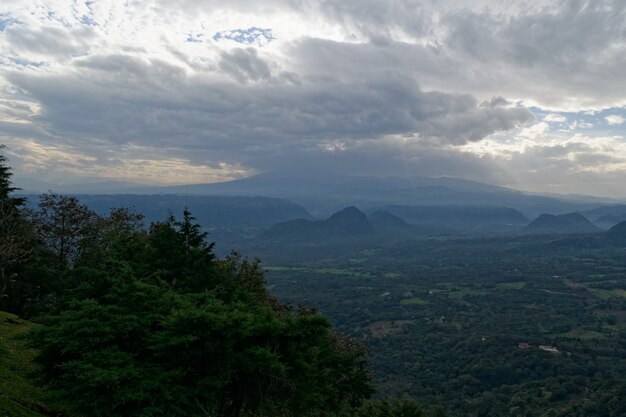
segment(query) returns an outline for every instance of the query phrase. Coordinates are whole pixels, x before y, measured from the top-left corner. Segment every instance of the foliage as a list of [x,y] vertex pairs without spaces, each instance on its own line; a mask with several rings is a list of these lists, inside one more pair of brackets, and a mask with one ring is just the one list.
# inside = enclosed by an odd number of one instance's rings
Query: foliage
[[33,222],[40,237],[48,248],[52,250],[57,259],[59,269],[69,268],[81,254],[82,241],[90,238],[89,233],[94,231],[93,225],[97,219],[96,214],[80,203],[76,197],[64,196],[52,193],[47,193],[40,196],[38,208],[33,217]]
[[12,175],[10,167],[7,164],[7,159],[3,152],[5,148],[4,145],[0,145],[0,200],[12,200],[18,205],[24,202],[20,199],[16,199],[10,195],[18,189],[14,187],[13,188],[11,180]]
[[[265,248],[263,257],[271,266],[267,278],[273,293],[283,301],[317,305],[339,330],[367,342],[379,397],[386,398],[409,396],[429,405],[444,405],[451,416],[620,416],[626,413],[622,399],[626,394],[626,254],[622,247],[603,245],[596,237],[509,236],[498,238],[376,242],[340,246],[332,241],[314,245]],[[555,354],[541,350],[540,345],[556,346],[560,353]],[[528,342],[530,349],[519,348],[519,342]]]
[[1,153],[4,147],[0,146],[0,307],[4,306],[11,291],[18,281],[22,279],[21,275],[23,263],[30,258],[34,244],[34,235],[32,225],[26,220],[22,206],[23,200],[19,198],[14,198],[11,194],[18,189],[11,186],[11,174],[10,169],[6,164],[6,157]]
[[328,321],[314,310],[294,308],[281,304],[266,291],[259,263],[245,261],[235,254],[220,261],[212,254],[212,245],[205,243],[205,237],[187,210],[181,223],[170,217],[166,222],[154,224],[147,231],[123,221],[124,227],[106,227],[105,239],[99,240],[99,262],[89,262],[86,251],[78,251],[62,274],[65,285],[61,304],[43,320],[44,325],[34,333],[34,345],[40,349],[39,360],[51,385],[59,396],[79,412],[95,416],[161,416],[214,415],[228,417],[252,415],[318,416],[354,408],[371,394],[364,346],[334,332]]

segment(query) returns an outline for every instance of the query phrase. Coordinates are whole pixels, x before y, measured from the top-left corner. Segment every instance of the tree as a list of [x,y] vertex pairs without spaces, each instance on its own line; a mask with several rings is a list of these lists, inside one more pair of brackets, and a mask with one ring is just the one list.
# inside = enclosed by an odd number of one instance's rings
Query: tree
[[12,173],[6,162],[6,157],[1,153],[5,146],[0,145],[0,305],[3,305],[4,298],[8,297],[7,290],[17,278],[18,269],[31,255],[34,239],[32,228],[25,218],[21,209],[24,200],[20,198],[15,198],[10,195],[18,189],[13,187],[11,181]]
[[34,213],[33,219],[38,235],[47,247],[53,251],[56,256],[58,262],[57,266],[61,269],[65,269],[71,266],[81,253],[82,243],[89,238],[89,233],[94,230],[93,226],[99,216],[80,203],[76,197],[66,196],[50,193],[45,193],[40,196],[38,211]]
[[32,246],[34,239],[33,231],[30,225],[16,208],[13,203],[7,200],[0,200],[0,297],[6,295],[6,291],[11,281],[16,279],[16,268],[27,260],[30,256],[32,252]]
[[3,152],[5,148],[5,145],[0,145],[0,200],[11,200],[10,194],[19,189],[13,187],[11,179],[12,175],[10,167],[7,164],[7,159]]
[[124,240],[143,242],[132,251],[102,251],[105,261],[65,270],[79,286],[66,293],[62,307],[46,319],[34,336],[34,343],[41,352],[39,359],[52,386],[80,413],[95,416],[210,416],[230,417],[283,415],[288,416],[333,416],[353,409],[371,394],[364,346],[332,330],[328,320],[312,309],[296,308],[281,304],[267,292],[258,261],[249,262],[236,255],[217,260],[189,212],[180,224],[173,219],[152,226],[147,235],[139,231],[130,231]]
[[93,221],[89,222],[83,232],[83,236],[80,242],[80,253],[75,262],[75,266],[86,267],[103,267],[106,260],[111,258],[111,254],[119,252],[131,256],[140,252],[134,245],[140,244],[138,238],[145,240],[146,235],[143,215],[136,213],[133,209],[125,207],[112,208],[108,216],[95,216]]
[[206,241],[207,233],[201,231],[200,225],[194,223],[195,219],[185,207],[182,221],[177,221],[172,215],[164,222],[152,223],[148,234],[151,252],[148,256],[147,261],[148,267],[155,276],[184,291],[201,291],[215,286],[215,271],[211,271],[216,267],[213,251],[214,244]]

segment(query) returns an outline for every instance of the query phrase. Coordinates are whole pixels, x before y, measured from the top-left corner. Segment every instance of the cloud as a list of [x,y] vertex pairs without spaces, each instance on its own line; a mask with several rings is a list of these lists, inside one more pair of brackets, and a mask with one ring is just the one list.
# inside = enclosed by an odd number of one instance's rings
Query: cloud
[[[190,76],[181,68],[158,60],[145,60],[122,55],[89,57],[78,61],[73,74],[56,76],[20,73],[8,74],[9,81],[42,106],[41,113],[31,121],[57,134],[81,140],[94,134],[113,143],[182,144],[209,152],[213,149],[240,149],[247,146],[281,146],[285,143],[316,142],[331,139],[370,139],[392,134],[416,135],[423,139],[444,144],[461,144],[482,139],[495,132],[508,130],[533,120],[532,114],[523,107],[481,106],[469,95],[422,91],[416,82],[397,75],[371,74],[368,78],[346,81],[310,77],[300,78],[298,83],[290,83],[272,78],[270,67],[253,49],[237,49],[229,53],[223,53],[216,73]],[[222,75],[229,75],[237,81],[233,83]]]
[[269,80],[272,76],[269,64],[265,61],[258,57],[256,49],[252,48],[242,49],[238,48],[231,52],[222,52],[221,59],[218,68],[224,73],[228,74],[241,83],[246,83],[249,81],[254,81]]
[[609,115],[605,117],[605,119],[609,125],[619,125],[623,124],[626,120],[623,116],[617,115]]
[[546,116],[545,115],[544,121],[548,122],[563,123],[567,122],[567,118],[564,116],[559,114],[551,113]]
[[80,28],[72,30],[68,30],[64,28],[45,26],[36,29],[21,25],[14,25],[7,28],[4,32],[4,37],[13,50],[19,51],[19,56],[29,59],[65,59],[80,55],[86,54],[88,50],[88,40],[92,36],[92,32],[86,28]]
[[[612,124],[610,141],[598,127],[622,117],[626,79],[621,75],[625,64],[626,5],[622,0],[509,2],[441,0],[312,0],[229,1],[155,0],[149,4],[81,1],[28,4],[18,0],[7,0],[0,22],[0,136],[23,154],[17,169],[40,173],[47,169],[57,177],[110,174],[128,178],[145,175],[164,181],[163,171],[172,170],[179,182],[223,179],[263,170],[310,165],[360,173],[450,175],[500,182],[505,180],[541,188],[542,171],[563,187],[593,172],[622,172],[621,124]],[[616,149],[608,162],[607,143]],[[187,177],[183,165],[190,165]]]

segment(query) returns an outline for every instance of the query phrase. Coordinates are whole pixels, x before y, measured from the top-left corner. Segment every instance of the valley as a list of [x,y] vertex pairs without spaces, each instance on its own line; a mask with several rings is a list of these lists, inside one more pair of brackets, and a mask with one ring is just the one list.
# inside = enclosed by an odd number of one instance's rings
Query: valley
[[[626,281],[626,248],[617,247],[594,250],[559,244],[553,237],[494,239],[408,242],[382,247],[374,243],[366,250],[337,252],[334,257],[316,256],[315,248],[308,247],[309,258],[303,256],[289,267],[269,266],[267,278],[270,288],[281,300],[295,304],[317,305],[340,330],[367,342],[380,396],[410,396],[430,404],[445,404],[451,416],[579,416],[612,415],[604,407],[626,412],[617,405],[626,394]],[[285,260],[268,252],[265,258],[268,265]],[[539,347],[556,347],[557,353]]]

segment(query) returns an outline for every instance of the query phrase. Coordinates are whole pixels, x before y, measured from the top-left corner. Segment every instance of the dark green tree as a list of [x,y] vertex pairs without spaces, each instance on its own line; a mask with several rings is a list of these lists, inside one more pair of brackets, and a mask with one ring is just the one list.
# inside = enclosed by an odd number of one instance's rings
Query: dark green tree
[[200,225],[194,223],[195,218],[185,208],[183,220],[178,222],[172,215],[164,222],[152,223],[148,235],[150,251],[146,259],[146,265],[153,276],[166,282],[182,291],[202,291],[208,288],[212,288],[216,285],[215,257],[213,253],[213,244],[206,241],[207,233],[201,231]]
[[272,415],[297,416],[332,416],[355,409],[371,392],[364,346],[333,331],[328,320],[314,310],[290,307],[280,303],[267,292],[259,263],[243,260],[237,255],[218,260],[190,213],[186,212],[181,223],[173,219],[152,225],[148,232],[123,227],[120,242],[106,245],[115,249],[99,251],[100,262],[78,263],[63,272],[69,281],[77,284],[64,293],[62,306],[47,318],[34,336],[34,344],[41,350],[40,361],[51,384],[58,394],[81,413],[94,416],[174,416],[205,415],[231,417]]
[[0,145],[0,307],[5,307],[11,304],[13,300],[7,300],[13,288],[21,278],[20,274],[23,264],[31,256],[34,243],[34,234],[30,223],[26,220],[22,206],[24,199],[16,198],[11,195],[17,188],[13,187],[11,180],[12,174],[3,151],[5,146]]
[[19,189],[13,187],[11,179],[12,175],[11,168],[7,164],[7,159],[4,154],[5,146],[0,144],[0,201],[9,200],[12,198],[10,194]]

